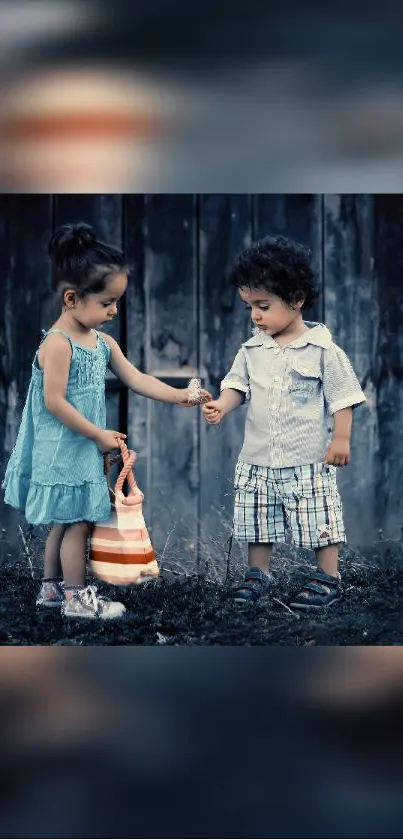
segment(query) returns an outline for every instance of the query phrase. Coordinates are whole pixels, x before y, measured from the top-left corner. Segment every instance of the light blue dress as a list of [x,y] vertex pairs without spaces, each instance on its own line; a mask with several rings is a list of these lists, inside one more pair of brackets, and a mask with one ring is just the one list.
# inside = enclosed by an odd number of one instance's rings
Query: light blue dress
[[[32,524],[63,523],[104,520],[110,513],[110,501],[102,453],[94,442],[70,429],[46,409],[44,400],[43,373],[39,366],[36,352],[32,367],[32,374],[17,439],[8,464],[2,486],[5,491],[5,502],[23,512],[27,521]],[[94,350],[76,342],[58,328],[44,333],[41,343],[50,332],[60,332],[70,341],[72,352],[66,398],[83,416],[102,429],[106,429],[105,377],[111,349],[106,341],[96,331],[97,345]]]

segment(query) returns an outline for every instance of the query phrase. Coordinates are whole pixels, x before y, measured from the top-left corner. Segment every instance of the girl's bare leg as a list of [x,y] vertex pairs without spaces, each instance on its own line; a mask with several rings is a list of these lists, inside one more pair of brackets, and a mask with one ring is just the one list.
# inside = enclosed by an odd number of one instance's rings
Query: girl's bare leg
[[[81,587],[85,586],[86,578],[86,557],[87,541],[92,527],[90,523],[84,521],[67,526],[65,533],[62,540],[60,553],[65,587]],[[70,592],[66,590],[66,598]]]
[[62,569],[60,555],[61,544],[67,526],[61,524],[57,524],[52,526],[46,541],[44,556],[44,579],[47,580],[62,579]]

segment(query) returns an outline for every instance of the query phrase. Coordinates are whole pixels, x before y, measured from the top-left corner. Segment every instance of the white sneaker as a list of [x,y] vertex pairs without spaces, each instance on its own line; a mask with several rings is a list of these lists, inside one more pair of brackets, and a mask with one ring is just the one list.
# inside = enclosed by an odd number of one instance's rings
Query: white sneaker
[[63,582],[54,580],[42,581],[41,586],[36,599],[36,606],[49,608],[60,607],[64,600],[64,595]]
[[106,598],[96,596],[97,587],[88,585],[85,589],[77,589],[69,600],[66,598],[61,607],[62,616],[74,618],[103,619],[101,620],[116,619],[122,617],[126,611],[125,605],[117,601],[112,601]]

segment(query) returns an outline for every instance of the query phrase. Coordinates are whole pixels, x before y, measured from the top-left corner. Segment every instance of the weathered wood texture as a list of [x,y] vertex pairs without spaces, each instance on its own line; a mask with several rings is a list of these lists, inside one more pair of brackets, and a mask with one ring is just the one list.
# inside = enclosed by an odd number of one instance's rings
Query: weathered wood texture
[[[199,212],[199,254],[200,370],[206,386],[215,397],[219,395],[221,379],[231,365],[240,345],[251,333],[251,323],[235,289],[229,287],[226,278],[227,272],[238,251],[251,243],[252,221],[252,198],[246,195],[204,195],[200,197]],[[243,406],[231,415],[230,421],[219,426],[208,426],[200,414],[200,459],[202,464],[199,503],[199,537],[201,553],[211,558],[210,567],[214,567],[217,556],[223,557],[232,525],[233,483],[233,469],[242,439],[245,417],[245,407]]]
[[[31,372],[31,366],[52,297],[50,269],[47,254],[47,245],[51,223],[52,200],[50,196],[8,196],[0,195],[1,275],[0,336],[1,347],[0,366],[0,459],[3,467],[15,441]],[[15,524],[17,516],[9,507],[4,506],[2,492],[0,512],[5,523]]]
[[378,433],[377,437],[375,483],[376,489],[375,519],[377,526],[396,535],[403,525],[402,504],[403,444],[403,196],[378,195],[375,200],[375,227],[373,248],[374,270],[377,280],[379,321],[373,358],[373,378],[376,397]]
[[324,262],[323,267],[325,320],[332,333],[334,341],[343,348],[349,357],[363,388],[368,401],[365,409],[358,408],[353,416],[352,459],[348,468],[339,470],[339,486],[344,502],[349,538],[352,542],[362,540],[362,535],[375,531],[376,491],[377,484],[375,459],[378,442],[378,430],[377,403],[374,385],[374,361],[376,357],[379,314],[377,283],[373,267],[373,214],[374,202],[372,196],[326,195],[324,201]]
[[[60,224],[83,221],[94,226],[100,238],[109,243],[122,248],[123,235],[122,196],[116,195],[90,194],[75,195],[63,194],[54,196],[53,211],[53,229],[57,228]],[[107,427],[114,430],[120,430],[126,425],[127,405],[127,391],[114,389],[114,384],[119,384],[113,374],[108,372]],[[126,353],[126,301],[124,296],[118,308],[118,316],[109,324],[103,328],[116,339]],[[117,467],[112,467],[111,476],[111,483],[117,480]]]
[[[131,362],[143,372],[147,372],[146,359],[146,336],[148,312],[146,308],[145,271],[145,244],[144,240],[145,222],[145,197],[141,195],[126,195],[124,199],[124,239],[127,256],[131,269],[130,279],[125,297],[126,301],[126,327],[128,339],[127,354]],[[149,460],[149,432],[148,413],[149,405],[147,400],[129,390],[128,399],[127,433],[130,445],[137,453],[135,468],[137,482],[141,488],[147,487],[147,467]],[[149,521],[149,500],[147,495],[145,502],[145,515]]]
[[[0,196],[0,425],[0,461],[1,477],[16,435],[30,373],[30,366],[43,328],[48,328],[58,311],[51,291],[47,244],[51,232],[60,222],[84,220],[93,224],[104,239],[124,246],[131,267],[130,282],[112,332],[131,361],[141,370],[183,387],[191,375],[198,374],[214,396],[242,341],[250,334],[250,323],[237,295],[227,286],[226,273],[236,253],[256,237],[275,232],[290,236],[311,247],[322,296],[305,317],[327,323],[335,341],[347,351],[367,396],[368,406],[357,410],[354,421],[352,463],[339,473],[349,541],[357,544],[371,541],[381,527],[385,537],[399,538],[403,515],[399,486],[403,465],[402,423],[403,419],[403,296],[401,279],[403,264],[403,200],[402,196],[326,195],[100,195]],[[136,477],[145,494],[145,515],[156,549],[171,560],[195,562],[197,556],[211,556],[210,570],[223,556],[231,525],[234,463],[242,443],[245,407],[234,413],[219,427],[207,427],[198,411],[158,403],[127,392],[111,377],[107,383],[108,425],[127,431],[130,445],[137,451]],[[3,523],[11,513],[2,506],[0,513]]]
[[[322,225],[323,200],[321,195],[257,195],[254,200],[255,208],[255,225],[254,236],[261,237],[269,234],[288,236],[311,249],[313,265],[320,280],[319,285],[321,289],[322,281],[322,254],[323,250]],[[305,310],[306,320],[323,321],[323,298],[319,298],[311,308]]]
[[[197,252],[195,200],[192,195],[179,196],[147,196],[145,203],[145,223],[144,228],[145,256],[144,273],[145,279],[147,322],[145,338],[145,359],[146,371],[169,382],[179,377],[179,385],[185,387],[189,377],[198,370]],[[169,535],[169,542],[166,547],[170,557],[196,555],[199,478],[198,433],[198,411],[149,400],[147,405],[149,433],[147,465],[147,506],[145,510],[150,512],[153,540],[159,547],[164,546]]]
[[[122,211],[122,196],[93,194],[76,195],[62,194],[54,197],[53,212],[53,227],[56,228],[63,223],[84,221],[94,226],[100,238],[113,245],[121,247],[123,226]],[[124,297],[118,308],[118,316],[109,324],[105,328],[122,346],[123,351],[127,350],[125,344],[126,302]],[[107,404],[107,417],[108,427],[115,430],[119,430],[123,420],[120,410],[120,403],[123,398],[112,391]],[[110,373],[111,383],[115,377]]]

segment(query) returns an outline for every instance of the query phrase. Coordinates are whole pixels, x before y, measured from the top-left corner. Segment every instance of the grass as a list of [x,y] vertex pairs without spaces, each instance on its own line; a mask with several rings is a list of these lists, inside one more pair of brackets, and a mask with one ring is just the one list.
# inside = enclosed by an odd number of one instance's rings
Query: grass
[[[289,599],[301,586],[304,571],[312,565],[313,553],[290,545],[276,546],[273,562],[274,582],[273,590],[252,607],[240,608],[234,605],[228,596],[231,584],[242,576],[244,567],[243,552],[234,544],[228,564],[227,531],[222,530],[220,538],[207,540],[201,533],[199,548],[200,560],[197,568],[194,558],[194,548],[183,561],[178,560],[177,546],[170,533],[158,557],[161,571],[159,580],[139,587],[116,588],[99,585],[99,591],[110,597],[122,600],[127,608],[127,616],[120,622],[101,624],[63,620],[58,611],[50,613],[36,610],[35,599],[42,571],[42,555],[46,528],[26,528],[20,532],[20,546],[13,548],[4,529],[0,543],[0,645],[274,645],[287,646],[402,645],[400,609],[403,592],[403,541],[380,540],[375,544],[361,549],[345,546],[341,548],[340,559],[344,596],[340,602],[313,614],[298,614],[287,606]],[[186,537],[183,537],[182,549],[185,557]]]

